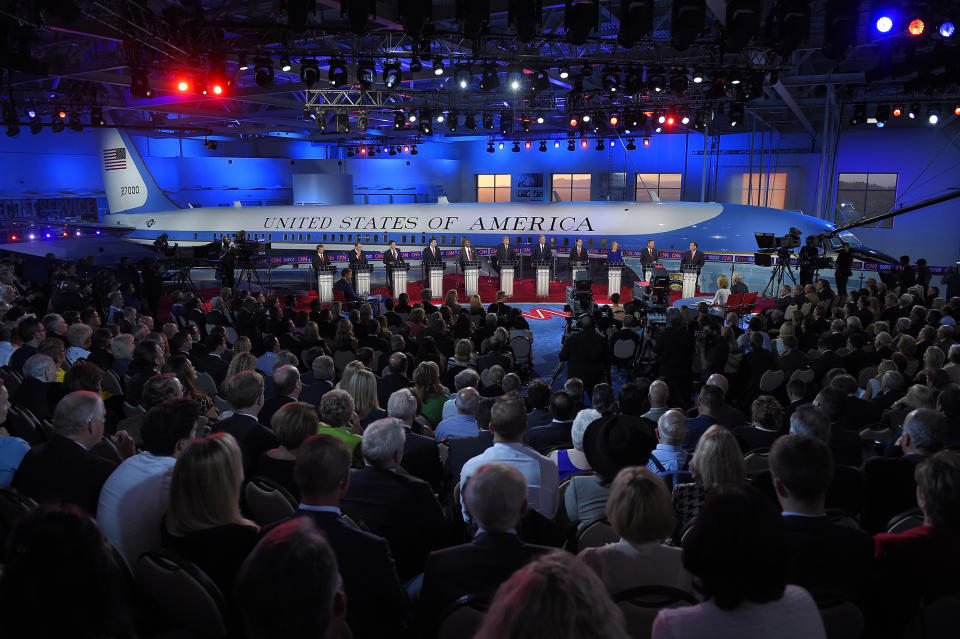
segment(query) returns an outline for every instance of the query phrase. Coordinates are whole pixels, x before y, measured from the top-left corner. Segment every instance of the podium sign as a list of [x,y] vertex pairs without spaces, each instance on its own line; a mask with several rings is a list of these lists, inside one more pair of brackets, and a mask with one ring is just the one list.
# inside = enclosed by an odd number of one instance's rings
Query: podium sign
[[514,261],[507,261],[505,260],[500,262],[500,290],[504,291],[507,297],[513,297],[514,279],[515,268],[517,263]]
[[390,273],[390,285],[394,298],[407,291],[407,282],[410,265],[404,262],[393,266],[388,269]]
[[465,293],[468,298],[478,294],[479,286],[479,262],[475,261],[472,261],[463,263],[465,289]]
[[695,297],[696,293],[696,288],[700,269],[695,266],[681,266],[682,278],[682,297],[685,299]]
[[549,297],[550,271],[550,264],[546,261],[534,263],[536,275],[536,293],[538,297],[543,298]]
[[359,296],[368,296],[370,292],[371,273],[373,269],[372,265],[366,264],[367,265],[358,264],[354,269],[356,277],[356,291]]
[[608,277],[608,299],[615,293],[620,293],[622,276],[623,263],[607,263]]
[[322,267],[317,271],[318,283],[318,299],[321,303],[333,301],[333,280],[335,269],[331,266],[326,267]]
[[441,262],[440,264],[432,264],[428,266],[428,277],[429,287],[432,293],[432,299],[441,299],[443,296],[443,278],[444,266]]

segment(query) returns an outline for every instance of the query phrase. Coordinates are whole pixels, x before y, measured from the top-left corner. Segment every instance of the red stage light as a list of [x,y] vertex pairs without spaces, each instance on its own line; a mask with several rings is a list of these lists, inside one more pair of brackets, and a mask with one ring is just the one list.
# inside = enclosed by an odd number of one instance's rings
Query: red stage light
[[525,145],[525,149],[530,149],[531,147],[531,143],[530,141],[526,141],[524,147]]
[[11,238],[9,238],[13,241],[17,241],[18,237],[15,235],[11,235]]
[[617,126],[619,122],[619,118],[615,115],[611,115],[609,119],[609,122],[611,126]]
[[583,139],[585,140],[581,140],[581,147],[585,149],[588,147],[588,143],[587,140]]
[[404,145],[403,150],[404,153],[408,153],[410,152],[410,148],[409,145]]
[[673,115],[669,115],[666,119],[666,124],[669,126],[673,126],[675,123],[675,118]]
[[67,113],[65,111],[61,110],[57,114],[60,119],[64,119],[67,117]]
[[645,138],[642,142],[643,146],[647,147],[650,146],[650,140],[649,138]]
[[908,31],[910,35],[915,36],[919,36],[923,34],[925,29],[925,25],[923,21],[919,18],[911,21],[908,26]]
[[186,80],[182,79],[177,81],[177,88],[179,91],[184,92],[188,90],[189,88],[189,84]]
[[575,127],[578,126],[579,122],[578,118],[574,116],[571,116],[569,123],[571,127]]
[[892,111],[892,115],[895,117],[900,117],[902,114],[902,109],[899,107],[895,107]]
[[366,155],[367,153],[367,148],[364,146],[360,148],[360,154],[362,155]]
[[215,83],[212,87],[212,92],[216,95],[218,96],[223,94],[223,87],[220,83]]

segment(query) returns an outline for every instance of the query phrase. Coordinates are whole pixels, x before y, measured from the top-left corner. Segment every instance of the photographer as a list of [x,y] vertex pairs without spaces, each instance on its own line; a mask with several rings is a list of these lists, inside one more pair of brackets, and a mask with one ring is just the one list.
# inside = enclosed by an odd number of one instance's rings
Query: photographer
[[580,331],[572,333],[563,343],[559,356],[559,361],[568,361],[568,378],[577,377],[583,381],[585,390],[592,394],[593,387],[608,377],[610,362],[610,352],[604,339],[595,329],[594,318],[589,315],[584,315],[579,319]]
[[724,372],[730,352],[728,343],[721,339],[718,325],[712,322],[708,322],[703,324],[701,329],[695,333],[696,340],[696,349],[704,379],[715,373],[723,374]]
[[235,276],[235,272],[236,254],[244,237],[242,234],[236,234],[237,246],[232,245],[228,237],[223,238],[220,260],[221,260],[220,267],[221,287],[225,287],[234,288]]

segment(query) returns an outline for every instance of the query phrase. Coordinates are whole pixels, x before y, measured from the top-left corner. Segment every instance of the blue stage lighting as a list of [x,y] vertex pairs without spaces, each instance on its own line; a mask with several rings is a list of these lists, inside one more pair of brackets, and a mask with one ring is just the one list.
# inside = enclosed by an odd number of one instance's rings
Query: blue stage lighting
[[892,29],[893,25],[893,21],[891,17],[886,15],[881,15],[876,21],[875,25],[877,30],[881,33],[887,33]]
[[940,35],[945,38],[950,38],[954,34],[956,29],[954,23],[949,21],[945,21],[940,25],[939,30]]

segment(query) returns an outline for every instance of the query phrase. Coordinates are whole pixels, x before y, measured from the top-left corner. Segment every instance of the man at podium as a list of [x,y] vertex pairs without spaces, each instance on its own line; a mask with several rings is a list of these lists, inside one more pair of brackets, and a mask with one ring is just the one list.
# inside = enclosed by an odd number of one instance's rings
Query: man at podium
[[460,249],[458,257],[458,263],[462,271],[465,269],[465,264],[467,263],[476,261],[477,257],[476,252],[472,248],[470,240],[465,238],[463,241],[463,247]]
[[703,253],[699,251],[697,242],[690,241],[689,250],[684,253],[681,260],[681,270],[684,267],[696,267],[697,279],[695,282],[695,290],[698,285],[699,274],[705,262],[705,257]]
[[368,263],[360,242],[357,242],[353,250],[349,254],[349,262],[351,269],[355,269],[359,265],[365,265]]
[[575,247],[571,249],[569,259],[571,263],[580,262],[587,262],[589,259],[589,255],[587,249],[583,247],[583,241],[581,237],[576,239]]
[[650,270],[659,260],[659,253],[655,247],[655,240],[650,239],[647,243],[647,246],[640,252],[640,260],[643,266],[644,270]]
[[329,267],[331,264],[329,256],[325,253],[323,244],[318,244],[316,247],[316,251],[312,257],[312,266],[314,273],[313,283],[316,284],[319,276],[319,272],[322,267]]
[[398,248],[395,240],[390,240],[388,248],[384,253],[383,258],[383,262],[386,268],[388,279],[390,276],[390,272],[395,264],[396,265],[403,264],[404,262],[402,255]]
[[436,238],[431,238],[428,246],[422,252],[422,263],[424,267],[442,264],[441,252],[437,246],[437,242]]
[[510,244],[510,240],[509,236],[504,236],[501,244],[497,246],[495,253],[492,260],[492,266],[499,272],[501,263],[505,261],[516,261],[516,253],[514,248]]
[[540,234],[538,244],[533,247],[532,252],[532,256],[531,258],[534,263],[551,261],[552,257],[552,250],[549,244],[547,243],[545,235]]

